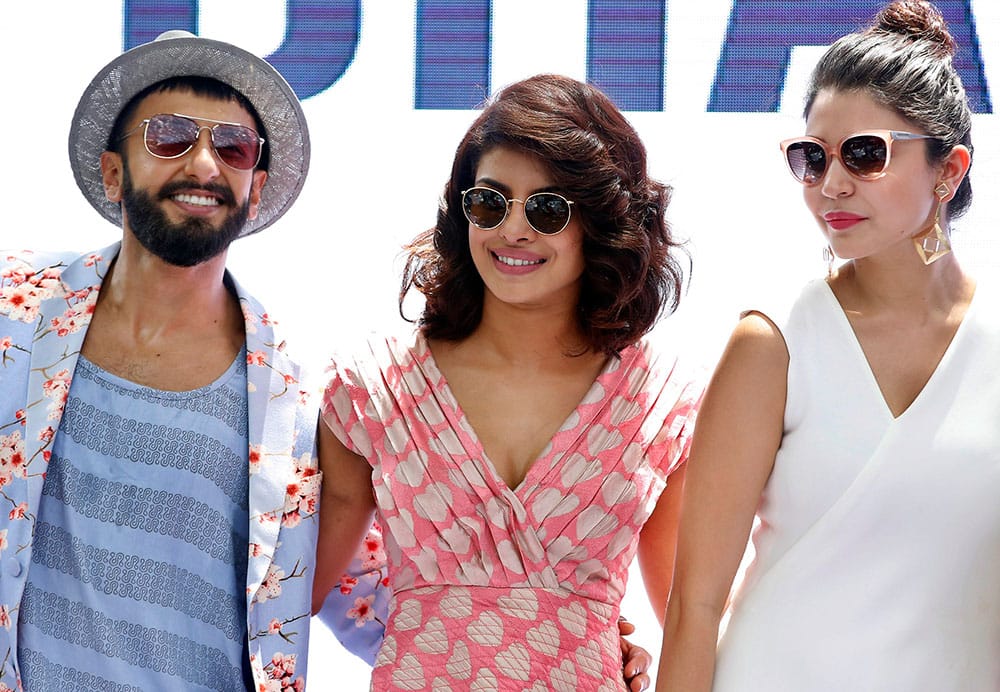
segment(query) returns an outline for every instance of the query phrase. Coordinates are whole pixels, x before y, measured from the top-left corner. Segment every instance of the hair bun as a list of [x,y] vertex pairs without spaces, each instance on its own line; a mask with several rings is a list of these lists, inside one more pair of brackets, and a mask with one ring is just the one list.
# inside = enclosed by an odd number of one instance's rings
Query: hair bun
[[936,7],[925,0],[895,0],[878,14],[872,28],[877,31],[899,34],[917,40],[925,40],[939,45],[943,54],[950,56],[955,54],[955,44],[942,15]]

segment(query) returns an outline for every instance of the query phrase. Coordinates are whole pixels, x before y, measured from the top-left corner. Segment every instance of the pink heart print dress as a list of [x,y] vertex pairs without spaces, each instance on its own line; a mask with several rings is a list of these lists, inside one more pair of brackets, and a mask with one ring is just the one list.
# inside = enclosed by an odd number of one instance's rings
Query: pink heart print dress
[[682,373],[675,358],[660,355],[647,339],[610,358],[582,401],[563,424],[517,488],[511,489],[499,477],[437,367],[426,341],[419,333],[405,343],[392,338],[372,339],[365,354],[335,361],[323,404],[323,420],[346,447],[371,462],[378,524],[383,528],[392,596],[384,640],[373,669],[372,690],[574,690],[624,690],[617,618],[639,534],[671,472],[686,460],[701,387]]

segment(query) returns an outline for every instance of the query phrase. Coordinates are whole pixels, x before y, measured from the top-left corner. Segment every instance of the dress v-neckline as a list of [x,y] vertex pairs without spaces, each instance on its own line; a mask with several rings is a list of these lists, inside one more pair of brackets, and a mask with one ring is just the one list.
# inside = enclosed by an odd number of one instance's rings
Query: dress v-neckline
[[[602,380],[617,371],[623,362],[623,355],[634,347],[628,348],[617,356],[609,356],[584,395],[567,416],[546,443],[539,455],[535,457],[521,481],[515,487],[511,488],[500,475],[486,451],[481,439],[459,403],[446,377],[439,367],[427,340],[419,331],[417,336],[421,350],[426,352],[425,367],[430,365],[438,379],[441,398],[450,410],[444,413],[454,415],[457,423],[466,431],[475,444],[479,457],[473,460],[497,486],[503,493],[513,495],[521,499],[522,491],[535,485],[535,476],[548,472],[553,466],[553,460],[563,457],[562,450],[554,449],[554,440],[564,431],[580,424],[581,410],[585,404],[590,402],[597,388],[604,387]],[[586,421],[581,423],[588,426],[591,421]]]
[[823,279],[822,284],[824,296],[828,301],[863,368],[869,387],[880,402],[880,407],[893,423],[900,420],[930,394],[926,393],[933,388],[935,382],[942,376],[938,374],[946,369],[967,330],[977,303],[977,297],[980,291],[977,285],[964,315],[947,346],[921,389],[907,406],[898,415],[894,415],[890,406],[883,393],[863,347],[847,315],[828,282]]

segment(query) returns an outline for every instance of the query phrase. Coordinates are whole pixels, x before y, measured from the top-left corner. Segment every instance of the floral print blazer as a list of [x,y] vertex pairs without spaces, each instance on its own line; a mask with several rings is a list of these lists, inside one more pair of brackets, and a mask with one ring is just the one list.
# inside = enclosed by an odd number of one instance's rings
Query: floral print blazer
[[[20,689],[17,655],[18,611],[31,558],[34,523],[46,470],[76,364],[104,277],[120,246],[116,245],[85,255],[22,253],[0,255],[0,691]],[[288,358],[274,334],[273,323],[261,306],[233,281],[244,314],[248,365],[249,493],[250,536],[246,591],[251,665],[258,691],[304,689],[317,529],[317,509],[320,478],[314,446],[317,413],[302,385],[300,367]]]

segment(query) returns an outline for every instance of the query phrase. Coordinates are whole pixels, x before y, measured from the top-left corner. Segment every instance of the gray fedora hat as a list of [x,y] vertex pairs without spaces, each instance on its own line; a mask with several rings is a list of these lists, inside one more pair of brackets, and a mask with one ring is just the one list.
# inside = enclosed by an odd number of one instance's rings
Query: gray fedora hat
[[210,77],[227,84],[246,97],[256,110],[266,129],[265,138],[270,157],[268,175],[256,219],[248,221],[241,235],[249,235],[269,226],[286,212],[301,191],[309,167],[310,145],[307,124],[298,98],[279,72],[262,59],[231,44],[199,37],[185,31],[176,30],[163,33],[155,40],[126,51],[100,71],[83,93],[73,118],[69,136],[69,155],[76,182],[91,205],[104,217],[119,226],[122,221],[120,205],[106,199],[99,164],[100,155],[108,148],[108,140],[116,118],[128,102],[145,88],[168,78],[188,76]]

